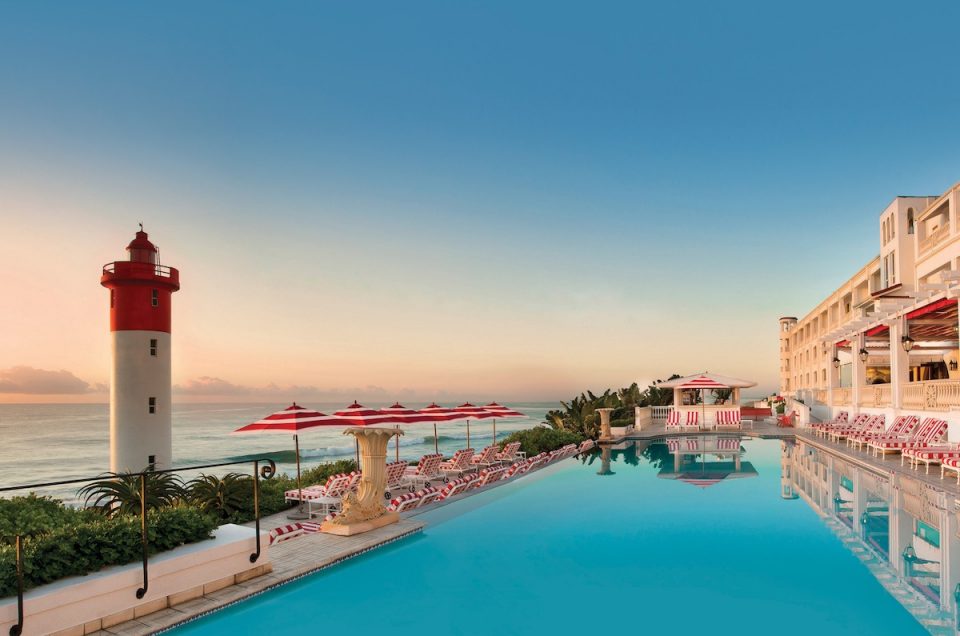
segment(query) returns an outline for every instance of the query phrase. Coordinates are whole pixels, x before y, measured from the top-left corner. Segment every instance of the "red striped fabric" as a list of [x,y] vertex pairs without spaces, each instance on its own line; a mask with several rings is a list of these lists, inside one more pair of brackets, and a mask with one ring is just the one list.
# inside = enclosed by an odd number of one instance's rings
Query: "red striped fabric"
[[303,430],[317,426],[332,425],[343,425],[338,419],[314,410],[303,407],[293,403],[290,407],[274,413],[260,420],[237,429],[234,433],[270,432],[288,434],[293,434]]

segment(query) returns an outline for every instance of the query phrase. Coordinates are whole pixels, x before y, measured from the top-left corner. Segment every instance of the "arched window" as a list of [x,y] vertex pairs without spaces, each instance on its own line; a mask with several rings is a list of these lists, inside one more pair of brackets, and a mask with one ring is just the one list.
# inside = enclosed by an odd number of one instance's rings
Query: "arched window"
[[907,230],[910,235],[914,234],[914,208],[908,208],[907,213],[907,223],[908,227]]

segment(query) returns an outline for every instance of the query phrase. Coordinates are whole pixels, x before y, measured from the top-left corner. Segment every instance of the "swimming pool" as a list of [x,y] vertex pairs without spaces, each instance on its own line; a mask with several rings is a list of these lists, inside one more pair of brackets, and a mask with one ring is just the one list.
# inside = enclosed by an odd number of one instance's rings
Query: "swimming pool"
[[704,455],[684,455],[661,444],[640,443],[588,458],[568,460],[526,478],[421,515],[428,524],[423,533],[281,587],[175,629],[180,634],[296,633],[328,629],[351,634],[540,634],[580,634],[591,631],[732,634],[759,633],[800,634],[922,634],[928,631],[894,598],[808,502],[809,496],[790,498],[781,477],[781,441],[743,439],[738,471],[730,453],[704,465]]

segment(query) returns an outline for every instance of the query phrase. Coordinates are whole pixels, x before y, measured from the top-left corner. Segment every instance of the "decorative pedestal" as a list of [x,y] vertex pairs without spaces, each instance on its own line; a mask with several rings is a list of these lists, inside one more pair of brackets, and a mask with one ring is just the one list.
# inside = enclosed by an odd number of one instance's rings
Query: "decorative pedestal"
[[395,512],[387,512],[383,502],[386,483],[386,456],[389,440],[395,435],[403,435],[402,431],[395,429],[364,427],[353,427],[345,430],[344,434],[355,435],[360,447],[362,476],[357,493],[348,493],[343,499],[341,512],[334,518],[323,523],[320,528],[321,532],[343,536],[349,536],[369,531],[399,521],[399,515]]
[[596,411],[600,414],[600,424],[601,428],[598,442],[604,443],[605,442],[613,442],[613,437],[611,432],[610,419],[610,413],[615,409],[611,408],[600,408]]

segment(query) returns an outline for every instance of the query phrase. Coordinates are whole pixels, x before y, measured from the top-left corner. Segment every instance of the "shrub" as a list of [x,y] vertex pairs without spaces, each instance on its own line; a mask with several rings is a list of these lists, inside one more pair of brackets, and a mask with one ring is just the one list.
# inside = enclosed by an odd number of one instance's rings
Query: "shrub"
[[581,435],[573,432],[563,431],[541,426],[512,433],[501,442],[501,448],[507,443],[520,441],[521,445],[520,450],[526,453],[528,457],[544,452],[550,452],[568,444],[577,444],[585,438]]
[[[24,584],[28,588],[52,582],[65,577],[88,574],[109,566],[125,564],[141,560],[140,521],[136,516],[120,514],[112,517],[91,516],[82,523],[57,527],[44,534],[35,534],[24,541]],[[183,505],[148,511],[148,535],[151,553],[166,551],[182,545],[208,539],[218,524],[216,517],[193,507]],[[0,597],[16,594],[15,551],[12,545],[2,545],[0,549]]]
[[48,497],[31,494],[7,499],[0,498],[0,544],[12,544],[17,534],[30,537],[47,532],[52,528],[56,527],[77,525],[88,520],[95,514],[90,511],[70,509],[64,506],[59,500]]
[[237,473],[230,473],[221,477],[203,474],[188,483],[186,487],[188,500],[202,510],[214,514],[221,520],[229,519],[242,510],[247,499],[252,497],[252,491],[253,485],[251,476]]

